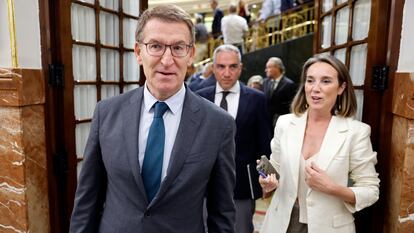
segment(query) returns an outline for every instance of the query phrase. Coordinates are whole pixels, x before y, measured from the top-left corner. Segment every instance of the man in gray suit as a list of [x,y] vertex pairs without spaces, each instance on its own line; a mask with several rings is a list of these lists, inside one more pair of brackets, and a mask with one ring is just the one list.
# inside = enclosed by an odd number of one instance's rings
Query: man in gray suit
[[84,156],[83,166],[79,178],[70,228],[70,233],[91,232],[156,233],[160,232],[177,233],[204,233],[203,216],[203,199],[207,196],[208,228],[211,233],[219,232],[234,233],[234,225],[235,211],[233,197],[233,192],[235,185],[235,166],[234,162],[235,146],[235,123],[231,116],[212,103],[195,94],[183,84],[187,66],[193,62],[195,52],[194,45],[194,26],[189,15],[180,8],[172,5],[162,5],[146,11],[140,17],[137,24],[135,51],[137,61],[143,68],[147,80],[144,86],[121,95],[101,101],[96,107]]

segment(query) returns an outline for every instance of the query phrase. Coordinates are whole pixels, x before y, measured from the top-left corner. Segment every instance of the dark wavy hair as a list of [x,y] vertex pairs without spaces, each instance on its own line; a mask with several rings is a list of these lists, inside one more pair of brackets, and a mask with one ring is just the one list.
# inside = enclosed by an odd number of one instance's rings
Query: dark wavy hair
[[302,69],[300,80],[300,85],[298,91],[295,96],[291,106],[291,111],[296,115],[300,116],[307,110],[308,106],[306,99],[305,91],[304,87],[306,82],[307,72],[310,66],[318,62],[326,63],[330,65],[337,71],[338,75],[338,81],[340,87],[344,82],[346,83],[345,88],[342,94],[337,97],[336,102],[334,106],[331,111],[332,114],[344,117],[351,117],[355,115],[357,109],[357,105],[356,98],[351,78],[348,70],[344,64],[339,60],[333,56],[324,54],[315,55],[307,60]]

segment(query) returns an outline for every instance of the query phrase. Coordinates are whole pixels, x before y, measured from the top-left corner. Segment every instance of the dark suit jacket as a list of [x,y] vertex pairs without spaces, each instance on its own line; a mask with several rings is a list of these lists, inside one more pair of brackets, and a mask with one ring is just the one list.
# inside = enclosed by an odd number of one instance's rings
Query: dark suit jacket
[[[235,199],[246,199],[251,198],[247,169],[247,164],[256,164],[256,160],[260,158],[261,155],[270,155],[270,127],[268,123],[266,103],[265,97],[263,93],[240,83],[240,97],[236,120],[237,130],[235,139],[236,145],[236,186],[234,192]],[[197,92],[200,95],[213,102],[214,103],[216,86],[206,88],[202,89]],[[258,183],[258,180],[253,181]]]
[[217,85],[216,84],[216,79],[214,74],[211,75],[211,76],[201,81],[198,85],[197,90],[198,90],[208,87]]
[[197,89],[199,85],[204,79],[202,79],[199,77],[203,74],[199,73],[196,73],[198,74],[193,74],[190,78],[189,82],[187,86],[190,90],[194,91],[197,90]]
[[269,78],[265,78],[263,84],[263,90],[266,95],[268,104],[269,117],[273,127],[275,126],[277,118],[281,115],[290,113],[290,106],[293,99],[296,93],[296,84],[292,80],[285,76],[283,76],[276,88],[270,95],[268,94],[271,87],[271,81]]
[[221,9],[217,7],[214,11],[214,15],[212,25],[212,35],[216,38],[222,33],[221,30],[221,21],[224,15],[222,10]]
[[101,101],[96,107],[84,156],[83,166],[80,174],[70,228],[70,232],[147,233],[165,232],[180,233],[204,233],[203,216],[203,199],[207,194],[208,228],[212,232],[225,232],[234,233],[234,210],[233,192],[235,181],[234,152],[235,122],[226,112],[187,89],[183,106],[183,110],[166,177],[162,182],[159,190],[154,199],[148,203],[141,175],[138,157],[138,133],[143,92],[143,86],[124,94]]

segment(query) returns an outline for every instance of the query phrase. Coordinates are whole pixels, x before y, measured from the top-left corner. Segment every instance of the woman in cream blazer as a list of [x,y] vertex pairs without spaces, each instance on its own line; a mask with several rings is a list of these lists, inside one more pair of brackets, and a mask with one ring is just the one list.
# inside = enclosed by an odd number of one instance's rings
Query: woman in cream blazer
[[[280,175],[280,179],[276,180],[276,175],[269,175],[267,179],[260,178],[260,182],[265,192],[275,191],[260,232],[265,233],[294,232],[325,233],[350,233],[355,232],[353,213],[371,205],[379,199],[379,179],[374,167],[377,160],[370,141],[370,126],[353,119],[356,109],[356,100],[350,76],[345,66],[337,59],[328,55],[316,55],[308,60],[304,65],[301,79],[302,83],[292,104],[292,114],[284,115],[278,119],[275,129],[274,137],[271,143],[272,152],[270,161]],[[298,227],[299,231],[291,230]]]

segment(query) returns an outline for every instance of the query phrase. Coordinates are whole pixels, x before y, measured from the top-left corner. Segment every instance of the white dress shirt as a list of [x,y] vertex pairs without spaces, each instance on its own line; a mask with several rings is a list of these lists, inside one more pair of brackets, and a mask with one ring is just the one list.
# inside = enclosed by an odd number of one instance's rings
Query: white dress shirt
[[[226,98],[228,105],[227,112],[236,120],[238,108],[240,95],[240,86],[239,81],[236,81],[235,85],[228,90],[230,92],[227,96]],[[216,90],[215,97],[214,101],[217,106],[220,106],[220,103],[223,96],[223,88],[219,85],[218,81],[216,84]]]
[[261,20],[265,20],[269,17],[273,15],[277,15],[281,13],[281,0],[264,0],[260,11],[260,15],[259,19]]
[[246,19],[238,15],[234,14],[230,14],[228,15],[223,17],[221,23],[221,28],[223,36],[224,43],[227,44],[238,44],[243,43],[244,39],[244,33],[248,31],[248,27]]
[[[161,177],[162,181],[165,178],[170,160],[171,154],[172,149],[174,144],[178,129],[180,123],[185,96],[186,90],[184,84],[183,84],[182,88],[175,94],[163,102],[164,102],[168,105],[169,109],[164,113],[163,117],[165,129],[165,140],[164,151],[163,164]],[[145,83],[144,92],[144,96],[142,105],[141,110],[141,114],[139,126],[139,163],[142,172],[142,167],[144,158],[149,130],[153,120],[154,110],[153,105],[158,101],[149,91]]]

